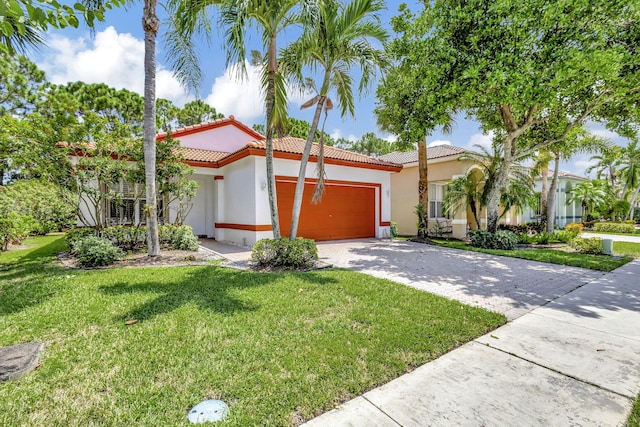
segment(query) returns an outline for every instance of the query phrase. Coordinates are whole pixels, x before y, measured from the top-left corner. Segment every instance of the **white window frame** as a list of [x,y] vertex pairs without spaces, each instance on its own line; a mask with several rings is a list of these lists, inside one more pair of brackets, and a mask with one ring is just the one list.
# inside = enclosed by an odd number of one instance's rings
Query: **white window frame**
[[[429,219],[446,219],[446,215],[444,215],[442,206],[444,197],[446,190],[447,183],[441,182],[435,182],[433,183],[429,183],[428,189],[429,193]],[[439,212],[441,216],[434,215],[434,211]]]

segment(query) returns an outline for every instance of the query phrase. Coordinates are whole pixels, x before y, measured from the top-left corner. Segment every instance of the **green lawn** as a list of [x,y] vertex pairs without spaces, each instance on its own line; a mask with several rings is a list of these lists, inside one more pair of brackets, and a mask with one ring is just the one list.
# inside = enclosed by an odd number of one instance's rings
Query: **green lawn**
[[[65,270],[50,263],[57,252],[66,249],[62,238],[49,236],[33,240],[34,246],[25,250],[0,254],[0,346],[32,341],[47,343],[41,367],[20,379],[0,384],[0,426],[57,425],[143,426],[186,425],[187,409],[207,398],[221,398],[230,404],[231,414],[220,426],[289,425],[297,420],[309,418],[432,359],[506,322],[503,316],[403,286],[350,271],[336,270],[305,273],[261,274],[237,271],[216,266],[101,270]],[[137,323],[126,327],[125,320],[138,319]]]
[[[602,271],[611,271],[629,262],[633,259],[631,255],[616,259],[609,256],[582,254],[551,249],[528,249],[502,250],[484,249],[473,247],[463,241],[434,239],[434,241],[440,246],[505,256],[545,262],[555,264],[587,268]],[[617,244],[622,242],[614,242],[614,251],[618,248]]]
[[635,401],[632,411],[627,421],[626,426],[627,427],[639,427],[640,425],[640,395]]
[[640,258],[640,243],[613,241],[613,248],[614,254],[621,256],[625,256],[629,257]]

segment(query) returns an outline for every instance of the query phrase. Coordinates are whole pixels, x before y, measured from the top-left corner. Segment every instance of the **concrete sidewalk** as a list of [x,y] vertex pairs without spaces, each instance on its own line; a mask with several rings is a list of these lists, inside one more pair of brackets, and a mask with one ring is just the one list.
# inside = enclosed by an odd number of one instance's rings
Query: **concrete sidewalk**
[[633,401],[640,391],[640,259],[611,272],[451,352],[304,424],[308,427],[329,426],[430,426],[449,425],[504,426],[623,425],[629,415]]

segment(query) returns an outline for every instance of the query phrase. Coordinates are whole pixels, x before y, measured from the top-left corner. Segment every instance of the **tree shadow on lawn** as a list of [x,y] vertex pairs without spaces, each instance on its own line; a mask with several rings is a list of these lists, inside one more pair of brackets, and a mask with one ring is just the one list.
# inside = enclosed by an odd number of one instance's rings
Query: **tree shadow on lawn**
[[[102,293],[109,295],[123,295],[137,293],[145,293],[160,294],[155,298],[123,314],[118,320],[124,320],[135,319],[139,321],[151,319],[155,317],[172,311],[186,304],[195,304],[202,309],[209,310],[225,315],[231,315],[240,311],[257,311],[261,306],[254,302],[240,299],[233,295],[235,291],[269,285],[281,279],[286,273],[275,273],[263,274],[240,271],[228,268],[212,267],[193,269],[183,275],[179,281],[166,282],[156,281],[150,281],[134,284],[122,282],[98,288]],[[294,273],[296,277],[306,282],[314,284],[326,284],[335,282],[335,279],[324,277],[315,273]]]
[[25,249],[23,254],[8,260],[6,256],[0,259],[0,315],[12,314],[44,302],[53,296],[60,288],[60,282],[55,282],[56,278],[72,274],[68,269],[61,268],[52,264],[56,259],[57,253],[65,249],[66,245],[63,239],[58,239],[34,250]]

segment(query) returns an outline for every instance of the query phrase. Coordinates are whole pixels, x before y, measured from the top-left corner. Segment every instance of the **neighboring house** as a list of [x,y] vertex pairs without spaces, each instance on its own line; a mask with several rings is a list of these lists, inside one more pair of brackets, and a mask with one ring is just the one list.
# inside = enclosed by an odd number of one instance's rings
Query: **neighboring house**
[[[590,180],[585,177],[565,172],[560,171],[558,175],[558,186],[556,190],[555,217],[555,221],[556,227],[562,229],[569,223],[578,222],[582,222],[582,207],[580,202],[576,201],[569,203],[568,200],[571,196],[570,194],[572,187],[581,182]],[[528,208],[524,212],[522,217],[524,222],[540,221],[540,205],[536,209]],[[542,185],[542,179],[538,176],[535,180],[535,192],[540,193]],[[547,187],[551,186],[553,171],[550,169]]]
[[[450,181],[475,169],[475,173],[482,174],[479,167],[469,160],[459,160],[460,156],[467,151],[463,148],[451,145],[438,145],[427,148],[429,193],[429,229],[434,232],[437,226],[445,226],[454,238],[465,238],[468,230],[477,228],[471,211],[469,207],[460,209],[453,218],[447,218],[442,208],[442,204],[447,185]],[[402,171],[391,176],[391,220],[397,224],[398,235],[417,235],[417,216],[415,212],[418,201],[418,189],[419,181],[418,158],[417,150],[407,152],[396,152],[378,157],[382,160],[403,165]],[[501,223],[519,223],[519,217],[510,211],[502,218]],[[486,229],[486,209],[481,209],[479,213],[480,227]]]
[[[268,200],[264,136],[231,117],[179,129],[171,132],[171,137],[180,142],[185,162],[194,168],[194,172],[189,178],[198,182],[199,188],[184,223],[192,227],[195,234],[242,245],[252,245],[259,239],[273,237]],[[390,193],[391,189],[390,176],[401,170],[402,165],[331,147],[325,147],[326,191],[321,202],[315,206],[311,204],[316,174],[318,146],[314,144],[306,174],[306,182],[299,226],[298,236],[319,240],[330,240],[371,237],[389,237],[391,216]],[[294,192],[305,141],[299,138],[285,137],[274,141],[274,165],[281,232],[288,236]],[[177,207],[169,205],[166,214],[171,222],[175,219]],[[166,132],[157,136],[158,144],[167,137]]]

